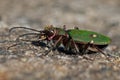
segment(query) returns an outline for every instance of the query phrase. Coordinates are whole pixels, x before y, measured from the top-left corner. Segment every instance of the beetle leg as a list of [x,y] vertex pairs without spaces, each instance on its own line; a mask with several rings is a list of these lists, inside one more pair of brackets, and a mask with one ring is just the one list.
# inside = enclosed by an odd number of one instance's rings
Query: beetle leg
[[104,53],[101,49],[96,46],[93,45],[93,47],[94,47],[101,53],[109,60],[109,57],[111,57],[115,58],[117,56],[112,56],[114,55]]
[[93,45],[94,49],[95,48],[101,53],[105,56],[107,56],[101,49],[96,46]]
[[88,48],[90,45],[89,41],[83,48],[82,52],[82,56],[84,53],[85,55]]
[[78,47],[73,39],[70,40],[72,41],[74,46],[77,53],[79,54],[80,52],[78,48]]
[[74,46],[76,52],[75,53],[79,54],[80,53],[78,47],[74,41],[73,39],[68,39],[66,43],[64,41],[64,45],[66,50],[70,50],[71,52],[72,46]]
[[63,37],[61,36],[55,43],[53,48],[55,48],[59,46],[60,45],[60,41],[61,42]]
[[61,39],[62,41],[62,35],[55,43],[53,47],[51,47],[46,53],[45,51],[44,57],[46,55],[52,50],[56,49],[56,46],[57,48],[60,44]]
[[71,47],[71,43],[69,39],[68,41],[66,41],[63,43],[66,51],[70,51],[71,49],[70,45]]

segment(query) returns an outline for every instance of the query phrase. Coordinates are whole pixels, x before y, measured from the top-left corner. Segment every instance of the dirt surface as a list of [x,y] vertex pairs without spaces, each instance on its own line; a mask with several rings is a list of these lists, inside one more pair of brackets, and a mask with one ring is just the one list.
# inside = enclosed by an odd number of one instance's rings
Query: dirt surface
[[[0,0],[0,80],[97,80],[120,80],[120,46],[120,12],[120,1],[118,0],[51,0],[23,0]],[[31,28],[38,29],[42,29],[47,25],[51,25],[51,24],[57,27],[61,27],[61,29],[64,24],[67,26],[67,29],[72,28],[75,26],[80,27],[78,28],[83,29],[95,31],[106,35],[110,37],[112,40],[111,44],[104,50],[105,53],[110,54],[113,56],[111,57],[106,58],[106,57],[99,53],[93,54],[87,54],[83,56],[78,55],[74,55],[70,53],[65,54],[67,53],[61,51],[55,50],[57,51],[52,51],[46,56],[39,56],[42,54],[46,51],[46,47],[43,45],[38,45],[23,41],[15,42],[15,39],[20,35],[28,32],[25,30],[17,30],[12,32],[12,34],[9,34],[8,30],[12,27],[17,26],[25,26]],[[19,43],[19,45],[12,47],[8,50],[7,49],[7,48],[15,43]]]

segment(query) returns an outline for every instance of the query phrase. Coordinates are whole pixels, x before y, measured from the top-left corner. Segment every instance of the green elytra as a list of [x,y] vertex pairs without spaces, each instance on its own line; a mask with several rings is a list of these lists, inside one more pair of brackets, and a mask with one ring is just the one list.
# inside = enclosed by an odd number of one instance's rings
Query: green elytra
[[99,33],[98,33],[91,31],[85,30],[73,29],[69,29],[71,30],[67,30],[67,32],[74,41],[80,42],[84,44],[85,44],[90,42],[91,44],[100,45],[105,45],[110,44],[111,40],[110,38]]

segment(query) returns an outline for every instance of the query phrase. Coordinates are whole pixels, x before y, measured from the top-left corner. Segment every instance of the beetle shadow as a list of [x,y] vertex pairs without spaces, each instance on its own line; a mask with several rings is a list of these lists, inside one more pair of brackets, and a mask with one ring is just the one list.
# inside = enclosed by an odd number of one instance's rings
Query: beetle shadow
[[[64,47],[59,46],[61,47],[56,48],[57,51],[61,53],[63,53],[67,55],[79,55],[90,54],[94,54],[97,53],[93,51],[89,51],[86,53],[82,53],[84,54],[80,53],[79,54],[72,51],[66,50],[65,51]],[[47,44],[41,41],[32,41],[31,44],[37,47],[39,46],[42,47],[49,47],[46,45]]]
[[[57,51],[61,53],[63,53],[67,55],[75,55],[77,54],[71,51],[65,50],[64,47],[59,47],[55,49],[57,50]],[[31,44],[37,47],[39,46],[44,48],[45,47],[49,47],[46,45],[47,44],[41,41],[32,41]]]
[[43,42],[39,41],[32,41],[31,44],[38,47],[39,46],[44,47],[48,46]]
[[63,53],[67,55],[77,55],[75,52],[63,49],[65,48],[63,47],[58,47],[57,50],[58,52]]
[[88,54],[96,54],[98,52],[90,51],[89,51],[85,53],[79,52],[81,53],[72,52],[74,51],[65,50],[64,47],[61,47],[57,48],[58,52],[61,52],[66,54],[67,55],[81,55],[81,56],[86,54],[90,55]]

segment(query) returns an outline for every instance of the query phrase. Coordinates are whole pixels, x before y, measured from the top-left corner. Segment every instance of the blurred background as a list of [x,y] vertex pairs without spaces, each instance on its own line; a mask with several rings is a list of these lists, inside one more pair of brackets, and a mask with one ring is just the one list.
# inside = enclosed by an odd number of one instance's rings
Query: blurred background
[[0,0],[0,23],[1,23],[0,27],[12,27],[18,25],[22,26],[26,26],[33,27],[39,29],[43,28],[46,25],[51,25],[51,24],[57,27],[62,27],[62,25],[66,25],[68,29],[69,28],[74,28],[72,27],[77,26],[81,29],[87,29],[98,32],[102,33],[111,37],[112,37],[115,44],[119,44],[116,41],[120,40],[119,38],[120,24],[120,1],[118,0]]

